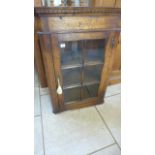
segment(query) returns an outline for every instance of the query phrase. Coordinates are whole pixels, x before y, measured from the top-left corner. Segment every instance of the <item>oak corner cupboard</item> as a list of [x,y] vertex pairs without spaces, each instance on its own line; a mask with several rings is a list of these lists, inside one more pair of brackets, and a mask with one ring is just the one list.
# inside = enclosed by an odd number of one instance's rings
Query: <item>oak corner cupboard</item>
[[109,82],[109,78],[111,74],[113,67],[113,61],[120,32],[120,9],[116,8],[115,9],[105,8],[91,8],[87,7],[79,8],[81,7],[70,8],[60,7],[62,8],[43,7],[35,8],[35,15],[38,21],[40,27],[38,29],[37,33],[45,70],[48,85],[50,92],[52,103],[54,113],[60,112],[66,110],[85,107],[87,106],[99,104],[104,102],[103,100],[106,89]]

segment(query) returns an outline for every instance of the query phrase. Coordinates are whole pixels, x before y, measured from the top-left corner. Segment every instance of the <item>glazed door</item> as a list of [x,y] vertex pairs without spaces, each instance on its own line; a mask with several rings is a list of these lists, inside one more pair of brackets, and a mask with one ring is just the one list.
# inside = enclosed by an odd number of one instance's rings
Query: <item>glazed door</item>
[[102,101],[108,81],[108,77],[111,70],[113,55],[114,42],[117,37],[116,33],[112,32],[113,33],[105,32],[91,32],[87,33],[82,33],[58,34],[52,36],[52,49],[57,86],[57,92],[59,100],[59,104],[61,109],[69,109],[86,106],[87,105],[91,105],[96,104]]

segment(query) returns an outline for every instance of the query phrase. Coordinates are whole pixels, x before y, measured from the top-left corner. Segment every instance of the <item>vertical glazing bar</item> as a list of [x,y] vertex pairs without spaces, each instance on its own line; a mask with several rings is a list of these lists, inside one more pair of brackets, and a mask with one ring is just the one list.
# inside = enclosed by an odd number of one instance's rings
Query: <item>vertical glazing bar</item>
[[81,92],[82,100],[84,97],[84,92],[83,94],[84,87],[83,89],[84,77],[84,70],[85,56],[85,41],[83,41],[81,42],[82,50],[81,48],[82,56],[82,61],[81,74],[81,90],[82,88]]

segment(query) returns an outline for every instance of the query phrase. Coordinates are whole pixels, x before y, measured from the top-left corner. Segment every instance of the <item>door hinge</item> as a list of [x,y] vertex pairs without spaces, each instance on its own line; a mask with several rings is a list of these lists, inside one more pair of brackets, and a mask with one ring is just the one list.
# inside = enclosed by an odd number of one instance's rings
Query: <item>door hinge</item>
[[113,37],[111,40],[111,48],[114,48],[115,46],[115,39]]

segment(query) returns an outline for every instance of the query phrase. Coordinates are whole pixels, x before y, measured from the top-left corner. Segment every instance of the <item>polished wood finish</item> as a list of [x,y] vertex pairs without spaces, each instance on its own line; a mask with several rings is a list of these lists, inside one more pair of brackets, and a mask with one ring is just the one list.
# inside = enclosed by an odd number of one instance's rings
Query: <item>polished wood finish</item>
[[[118,68],[119,64],[118,66],[112,64],[116,62],[115,61],[116,50],[119,49],[119,36],[121,27],[120,22],[120,9],[116,8],[117,9],[105,8],[88,8],[84,7],[78,8],[79,7],[73,8],[67,8],[63,7],[59,8],[50,8],[40,7],[35,9],[35,15],[38,20],[39,26],[37,30],[39,37],[41,47],[41,51],[48,84],[52,101],[53,108],[53,112],[55,113],[66,110],[84,107],[88,106],[102,103],[105,92],[108,84],[110,84],[117,80],[110,77],[115,76],[119,74],[112,74],[112,70]],[[63,82],[61,67],[61,60],[59,44],[60,41],[76,41],[81,40],[104,39],[106,40],[105,49],[104,64],[101,73],[101,79],[99,85],[98,93],[97,97],[75,102],[74,103],[66,104],[64,102],[64,93],[59,95],[55,92],[58,86],[58,78],[60,81],[60,85],[63,86]],[[83,79],[82,75],[80,79]]]

